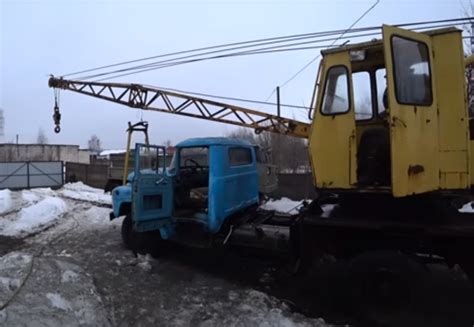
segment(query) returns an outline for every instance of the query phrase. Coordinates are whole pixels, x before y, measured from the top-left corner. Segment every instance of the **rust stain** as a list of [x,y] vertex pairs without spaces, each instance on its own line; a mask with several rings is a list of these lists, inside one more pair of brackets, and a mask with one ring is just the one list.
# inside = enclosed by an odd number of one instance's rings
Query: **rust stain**
[[422,165],[410,165],[408,168],[408,175],[410,176],[418,174],[424,172],[425,169],[424,168]]

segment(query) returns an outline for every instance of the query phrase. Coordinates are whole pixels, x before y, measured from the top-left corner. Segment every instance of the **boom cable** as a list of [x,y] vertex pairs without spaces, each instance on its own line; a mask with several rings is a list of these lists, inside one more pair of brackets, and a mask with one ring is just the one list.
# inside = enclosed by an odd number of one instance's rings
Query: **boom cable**
[[[246,41],[230,43],[226,44],[181,51],[132,60],[93,68],[62,75],[63,77],[82,74],[90,72],[103,70],[109,68],[127,65],[134,63],[148,61],[153,59],[169,57],[186,54],[188,55],[176,58],[176,57],[164,60],[170,62],[182,59],[202,56],[208,54],[247,48],[251,48],[260,47],[266,45],[286,43],[286,46],[291,46],[287,43],[312,38],[320,38],[325,36],[338,35],[341,37],[346,34],[350,34],[354,37],[361,37],[356,35],[358,33],[370,31],[380,30],[380,26],[375,27],[367,27],[352,29],[329,31],[313,33],[298,34],[292,35],[268,38]],[[413,26],[420,26],[429,24],[456,23],[456,25],[462,24],[472,20],[472,17],[460,18],[431,21],[418,22],[395,25],[400,27]],[[101,76],[109,75],[127,71],[138,70],[150,66],[160,64],[160,62],[153,62],[142,65],[101,73]],[[371,10],[372,7],[361,16],[359,20]],[[256,51],[253,53],[257,54],[261,52]],[[312,42],[322,42],[316,40]],[[208,51],[202,52],[205,50],[214,50]],[[279,45],[282,47],[285,45]]]

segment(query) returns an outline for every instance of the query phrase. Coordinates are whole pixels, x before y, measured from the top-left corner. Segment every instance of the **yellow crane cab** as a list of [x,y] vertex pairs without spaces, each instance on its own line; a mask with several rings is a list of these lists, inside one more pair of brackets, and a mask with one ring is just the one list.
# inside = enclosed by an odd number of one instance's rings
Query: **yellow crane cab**
[[309,138],[309,151],[313,172],[314,185],[323,190],[345,193],[384,193],[396,198],[428,193],[466,193],[473,183],[470,171],[470,140],[466,90],[464,58],[461,29],[449,28],[420,33],[383,25],[383,39],[352,45],[348,45],[323,51],[312,107],[313,120]]

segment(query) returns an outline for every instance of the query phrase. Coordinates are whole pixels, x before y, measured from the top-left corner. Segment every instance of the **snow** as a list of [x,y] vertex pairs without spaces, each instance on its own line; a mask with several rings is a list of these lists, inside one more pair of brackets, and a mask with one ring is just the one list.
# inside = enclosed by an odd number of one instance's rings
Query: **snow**
[[282,198],[278,200],[272,199],[265,203],[261,206],[259,207],[265,210],[273,210],[277,212],[282,213],[294,214],[298,213],[298,208],[303,205],[302,204],[303,201],[295,201],[285,197],[282,197]]
[[63,188],[58,191],[59,194],[66,197],[78,200],[85,201],[94,202],[104,204],[112,204],[111,194],[105,194],[103,190],[91,187],[86,185],[81,182],[77,182],[75,183],[69,183],[64,185]]
[[64,283],[72,282],[76,281],[79,275],[75,272],[71,270],[68,270],[64,271],[61,278],[61,282]]
[[21,209],[18,215],[15,216],[13,220],[8,220],[0,221],[0,235],[13,236],[19,236],[23,234],[33,233],[49,225],[67,211],[67,205],[62,199],[55,197],[47,197],[39,202],[28,207]]
[[50,300],[51,305],[56,308],[58,308],[65,311],[71,310],[71,304],[57,293],[47,293],[46,296],[46,298]]
[[4,213],[10,210],[12,206],[11,191],[7,189],[3,190],[0,190],[0,214]]
[[27,204],[33,204],[39,201],[40,200],[40,196],[34,192],[29,190],[23,190],[21,194],[23,201]]
[[464,213],[474,213],[474,208],[472,206],[473,202],[465,203],[463,207],[459,209],[459,212]]
[[259,291],[251,289],[237,289],[228,291],[226,298],[219,300],[209,302],[200,294],[198,290],[185,289],[182,296],[182,302],[179,313],[170,316],[168,321],[169,325],[178,326],[234,326],[289,327],[304,327],[308,326],[319,327],[328,326],[323,319],[314,319],[305,317],[300,314],[292,312],[286,304],[271,296]]
[[[27,274],[32,261],[32,256],[24,253],[13,252],[0,258],[0,305],[2,305],[8,301],[21,284]],[[1,326],[1,319],[0,324]]]
[[123,150],[118,149],[114,150],[105,150],[100,152],[99,156],[108,156],[114,154],[121,154],[126,152],[126,150]]
[[[35,257],[34,268],[29,275],[29,268],[31,264],[32,256],[24,253],[12,252],[0,258],[0,281],[15,280],[9,283],[14,289],[7,289],[4,284],[0,282],[0,306],[8,302],[7,307],[0,311],[0,326],[106,326],[110,325],[104,305],[94,285],[93,279],[80,267],[72,263],[51,257]],[[75,276],[74,282],[70,282],[66,288],[62,283],[61,275]],[[23,286],[12,300],[13,293],[23,284]]]

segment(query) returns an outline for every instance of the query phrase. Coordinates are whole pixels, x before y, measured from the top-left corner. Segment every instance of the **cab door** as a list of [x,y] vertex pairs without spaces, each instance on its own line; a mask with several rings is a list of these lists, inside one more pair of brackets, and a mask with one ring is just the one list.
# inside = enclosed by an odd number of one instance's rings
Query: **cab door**
[[355,116],[353,107],[351,85],[351,67],[348,51],[326,54],[321,65],[323,65],[314,117],[309,145],[311,162],[313,167],[313,177],[318,188],[343,189],[353,188],[356,183],[356,171],[357,167],[356,156],[356,139]]
[[434,77],[432,73],[433,54],[430,36],[389,26],[383,26],[383,39],[387,78],[388,103],[391,149],[392,192],[395,197],[400,197],[428,192],[438,189],[439,185],[438,134],[438,121]]
[[137,144],[135,149],[134,166],[134,177],[132,183],[132,215],[134,226],[137,231],[144,231],[157,230],[169,222],[172,218],[173,189],[171,177],[168,176],[166,170],[166,152],[165,147],[141,144]]

